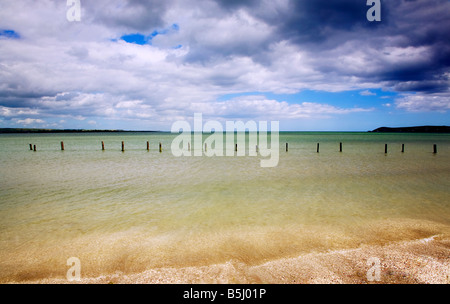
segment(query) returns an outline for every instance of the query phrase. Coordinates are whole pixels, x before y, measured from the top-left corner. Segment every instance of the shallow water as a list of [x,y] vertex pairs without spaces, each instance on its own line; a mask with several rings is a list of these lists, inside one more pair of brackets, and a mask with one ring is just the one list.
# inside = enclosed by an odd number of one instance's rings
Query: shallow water
[[[423,238],[438,234],[447,234],[450,223],[450,134],[401,134],[296,132],[280,134],[279,164],[273,168],[261,168],[260,163],[261,156],[207,157],[174,157],[169,149],[175,135],[167,133],[14,134],[0,136],[0,280],[24,280],[54,276],[64,278],[68,267],[65,262],[70,256],[80,257],[84,276],[96,276],[117,271],[137,272],[154,267],[204,265],[235,260],[250,264],[311,252],[320,252],[400,240]],[[36,144],[37,152],[29,151],[29,144]],[[60,151],[60,141],[64,141],[65,151]],[[433,154],[433,144],[437,144],[438,154]],[[125,141],[125,152],[121,152],[121,141]],[[289,152],[285,151],[284,142],[289,142]],[[343,142],[343,152],[339,152],[339,142]],[[105,142],[105,151],[101,151],[101,141]],[[150,151],[146,150],[146,141],[150,141]],[[316,152],[316,143],[320,143],[320,153]],[[384,144],[388,144],[388,153],[384,154]],[[405,153],[401,152],[401,144],[405,144]],[[159,152],[159,141],[164,151]]]

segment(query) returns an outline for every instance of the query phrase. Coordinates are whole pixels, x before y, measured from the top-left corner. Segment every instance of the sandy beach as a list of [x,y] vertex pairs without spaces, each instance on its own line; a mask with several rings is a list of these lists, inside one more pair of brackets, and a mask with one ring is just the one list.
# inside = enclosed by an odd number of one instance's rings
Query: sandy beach
[[[49,278],[31,281],[23,281],[19,283],[46,284],[180,284],[450,284],[450,238],[438,235],[411,241],[403,241],[395,242],[385,245],[364,245],[359,248],[332,251],[321,253],[310,253],[291,258],[278,259],[256,265],[250,265],[237,261],[229,261],[225,263],[191,267],[167,267],[151,269],[138,273],[125,274],[121,272],[95,277],[82,277],[80,281],[69,282],[66,278]],[[378,278],[368,276],[373,266],[367,263],[373,258],[378,259],[380,272]]]

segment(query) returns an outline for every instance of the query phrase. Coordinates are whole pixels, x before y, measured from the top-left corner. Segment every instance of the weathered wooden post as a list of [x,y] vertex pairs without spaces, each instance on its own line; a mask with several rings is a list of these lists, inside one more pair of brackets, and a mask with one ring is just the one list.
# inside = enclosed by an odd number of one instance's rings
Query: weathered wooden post
[[101,143],[102,147],[102,151],[106,150],[105,149],[104,142],[102,141]]
[[387,144],[385,144],[385,154],[389,153],[388,152]]
[[405,151],[405,144],[402,144],[402,151],[400,152],[404,153]]
[[159,151],[161,154],[162,150],[162,145],[160,141],[159,146]]
[[147,141],[147,151],[149,151],[149,141]]
[[236,142],[235,146],[235,150],[237,153],[238,149],[238,146]]
[[36,145],[33,146],[33,151],[36,151]]
[[317,143],[317,153],[319,153],[319,143]]
[[122,141],[122,152],[124,152],[124,141]]
[[61,150],[64,151],[64,144],[62,140],[61,143]]
[[435,143],[433,146],[433,153],[436,154],[437,154],[437,146]]
[[340,143],[340,147],[339,151],[342,152],[343,150],[343,145],[341,141]]
[[288,152],[288,143],[286,143],[286,152]]
[[29,144],[30,151],[34,150],[33,149],[33,145],[31,144]]

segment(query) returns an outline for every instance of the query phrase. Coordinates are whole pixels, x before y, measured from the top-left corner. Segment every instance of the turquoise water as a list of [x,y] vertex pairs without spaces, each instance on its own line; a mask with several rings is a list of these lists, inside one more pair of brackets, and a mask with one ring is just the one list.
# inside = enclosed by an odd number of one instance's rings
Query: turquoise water
[[[0,135],[0,280],[22,280],[65,275],[67,257],[80,256],[86,275],[96,276],[116,271],[137,272],[150,268],[166,266],[203,265],[233,260],[253,263],[306,252],[330,250],[411,238],[427,233],[446,234],[450,225],[450,134],[422,134],[282,132],[280,136],[279,161],[276,167],[263,169],[260,165],[261,156],[207,157],[173,157],[169,146],[176,135],[166,133],[15,134]],[[435,223],[431,231],[419,231],[412,223]],[[29,151],[29,144],[36,145],[37,151]],[[60,150],[60,141],[64,141],[65,151]],[[120,151],[122,140],[125,144],[125,152]],[[343,142],[343,152],[339,152],[339,142]],[[285,151],[285,142],[289,142],[289,152]],[[384,153],[384,144],[388,144],[388,154]],[[401,144],[405,144],[405,153],[401,152]],[[433,154],[434,143],[439,153]],[[320,153],[315,151],[320,142]],[[105,152],[101,146],[101,140],[105,145]],[[151,150],[146,150],[147,140]],[[159,152],[160,141],[163,151]]]

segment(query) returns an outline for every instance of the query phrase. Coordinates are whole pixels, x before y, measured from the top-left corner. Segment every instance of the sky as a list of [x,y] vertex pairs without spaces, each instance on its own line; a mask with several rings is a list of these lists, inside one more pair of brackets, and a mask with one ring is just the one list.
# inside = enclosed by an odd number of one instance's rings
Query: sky
[[279,121],[281,131],[367,131],[384,126],[393,127],[427,125],[450,125],[450,0],[381,0],[380,21],[368,21],[367,13],[372,7],[363,0],[116,0],[0,0],[0,128],[110,129],[170,131],[172,124],[180,120],[193,121],[194,113],[202,113],[203,121]]

